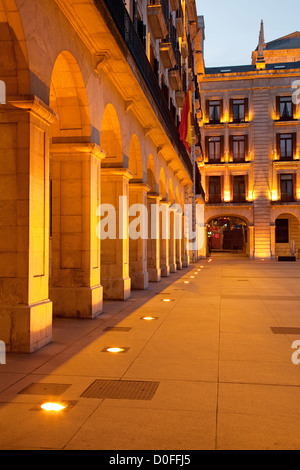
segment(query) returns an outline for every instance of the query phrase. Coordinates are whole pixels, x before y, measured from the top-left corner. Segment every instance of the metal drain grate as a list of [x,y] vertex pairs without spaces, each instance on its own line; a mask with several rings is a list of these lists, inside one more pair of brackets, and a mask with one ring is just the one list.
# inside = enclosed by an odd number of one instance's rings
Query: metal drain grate
[[103,330],[105,332],[128,332],[132,330],[132,328],[128,327],[108,327]]
[[300,335],[300,328],[298,327],[271,327],[273,334],[278,335]]
[[30,395],[53,396],[60,396],[67,390],[72,386],[69,384],[63,384],[43,383],[33,383],[27,387],[23,390],[19,392],[19,394]]
[[159,386],[159,382],[148,382],[126,381],[97,380],[80,396],[84,398],[111,399],[142,400],[152,400]]

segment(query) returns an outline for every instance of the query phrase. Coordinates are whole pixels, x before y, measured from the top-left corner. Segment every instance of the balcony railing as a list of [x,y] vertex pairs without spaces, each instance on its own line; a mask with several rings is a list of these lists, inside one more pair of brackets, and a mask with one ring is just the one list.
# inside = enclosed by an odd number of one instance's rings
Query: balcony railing
[[193,178],[193,165],[189,156],[183,144],[180,139],[179,133],[172,115],[170,111],[160,88],[159,84],[146,55],[142,44],[125,6],[122,0],[95,0],[96,6],[101,10],[103,2],[106,6],[117,27],[143,78],[153,98],[165,124],[166,125],[173,140],[179,151],[182,160],[191,178]]

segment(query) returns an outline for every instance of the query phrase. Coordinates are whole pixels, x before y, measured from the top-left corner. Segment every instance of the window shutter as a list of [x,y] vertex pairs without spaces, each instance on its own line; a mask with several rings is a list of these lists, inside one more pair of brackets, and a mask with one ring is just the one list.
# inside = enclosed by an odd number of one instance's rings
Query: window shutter
[[209,202],[210,196],[210,191],[209,182],[210,184],[209,176],[207,176],[205,177],[206,193],[206,202]]
[[234,176],[232,175],[230,175],[230,200],[233,201],[234,197]]
[[233,122],[233,99],[230,99],[229,112],[229,119],[230,117],[229,121],[232,122]]
[[222,100],[220,100],[220,122],[223,122],[224,114],[224,101]]
[[292,136],[293,153],[293,159],[296,159],[297,143],[297,133],[293,133]]
[[221,155],[221,161],[224,161],[224,136],[221,136],[220,139]]
[[229,136],[229,161],[233,161],[233,136],[231,136],[233,135]]
[[206,100],[206,121],[208,122],[210,121],[209,110],[209,105],[210,101],[208,100]]
[[249,175],[247,174],[244,176],[245,180],[245,200],[248,201],[249,187]]
[[207,135],[205,138],[205,155],[208,162],[209,159],[209,138]]
[[280,96],[277,96],[276,99],[276,112],[277,120],[280,120]]
[[295,173],[297,172],[293,173],[293,189],[294,197],[294,201],[297,201],[297,173]]
[[248,122],[249,122],[249,99],[247,98],[245,98],[245,121]]
[[223,174],[220,178],[221,195],[221,201],[224,202],[224,183],[225,177]]
[[277,134],[276,137],[276,146],[277,156],[280,160],[281,153],[280,148],[280,134]]
[[249,136],[247,135],[244,136],[245,142],[244,140],[245,150],[245,160],[248,161],[249,159]]

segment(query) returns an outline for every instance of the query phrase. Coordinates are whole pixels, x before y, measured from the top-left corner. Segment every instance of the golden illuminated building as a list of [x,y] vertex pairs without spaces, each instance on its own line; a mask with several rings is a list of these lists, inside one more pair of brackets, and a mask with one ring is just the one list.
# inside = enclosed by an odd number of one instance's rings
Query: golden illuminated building
[[[262,21],[258,48],[252,55],[252,64],[248,66],[237,66],[206,68],[198,75],[203,113],[199,120],[201,127],[203,155],[198,160],[206,195],[205,216],[209,238],[209,248],[218,251],[243,251],[251,258],[266,259],[294,254],[299,258],[300,248],[300,121],[300,32],[295,33],[265,44],[263,21]],[[231,240],[228,232],[235,227],[243,232],[243,240]]]

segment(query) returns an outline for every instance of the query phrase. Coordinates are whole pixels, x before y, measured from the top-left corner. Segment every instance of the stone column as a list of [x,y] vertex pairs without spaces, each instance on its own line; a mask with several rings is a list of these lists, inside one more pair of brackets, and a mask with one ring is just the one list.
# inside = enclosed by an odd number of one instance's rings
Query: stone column
[[176,253],[176,260],[177,270],[182,270],[183,267],[182,262],[182,241],[183,243],[182,236],[182,210],[177,210],[175,214],[175,233]]
[[175,210],[171,208],[169,212],[170,214],[170,231],[169,252],[169,256],[170,272],[172,273],[176,273],[177,271],[176,249],[175,227],[176,221],[176,210]]
[[102,204],[107,204],[112,206],[115,211],[116,219],[116,235],[115,239],[108,238],[102,241],[101,248],[101,256],[102,284],[104,291],[104,299],[123,300],[128,300],[131,295],[131,280],[129,274],[129,248],[128,225],[129,193],[129,181],[133,178],[133,174],[127,169],[121,168],[108,168],[104,167],[101,172],[102,176],[101,182],[102,190]]
[[131,280],[132,289],[141,290],[147,289],[149,286],[149,279],[147,267],[147,254],[148,232],[147,194],[150,190],[149,186],[143,183],[131,182],[129,186],[129,204],[130,208],[135,205],[142,205],[144,209],[143,214],[137,214],[136,210],[132,211],[134,212],[134,216],[129,218],[130,223],[139,217],[139,226],[140,238],[135,240],[130,235],[129,246],[129,273]]
[[161,200],[160,203],[160,261],[161,271],[162,277],[169,277],[170,273],[170,264],[169,249],[170,241],[170,216],[169,212],[170,204],[167,200]]
[[162,198],[158,194],[154,193],[148,193],[147,197],[148,203],[148,233],[149,233],[147,246],[148,256],[148,268],[149,282],[161,282],[160,252],[160,228],[159,203]]
[[1,106],[0,123],[0,259],[0,340],[5,342],[7,351],[23,353],[32,353],[52,341],[52,303],[49,299],[49,159],[50,126],[55,119],[55,113],[37,98],[33,97],[29,100],[17,101]]
[[255,228],[252,224],[250,227],[249,225],[249,229],[250,245],[250,259],[253,259],[255,255]]
[[93,318],[102,313],[103,301],[103,290],[100,280],[100,240],[97,236],[97,210],[101,201],[100,175],[101,171],[101,161],[105,155],[96,144],[78,143],[68,143],[66,144],[52,144],[51,149],[52,216],[52,257],[51,261],[50,297],[53,302],[54,315],[60,317]]
[[183,225],[182,223],[183,229],[182,248],[182,264],[183,268],[186,268],[190,266],[190,261],[189,244],[189,240],[186,235],[186,231],[189,224],[188,220],[187,219],[187,214],[184,214],[183,217]]
[[273,223],[270,227],[271,233],[271,253],[272,259],[275,259],[276,255],[276,225],[274,224]]

